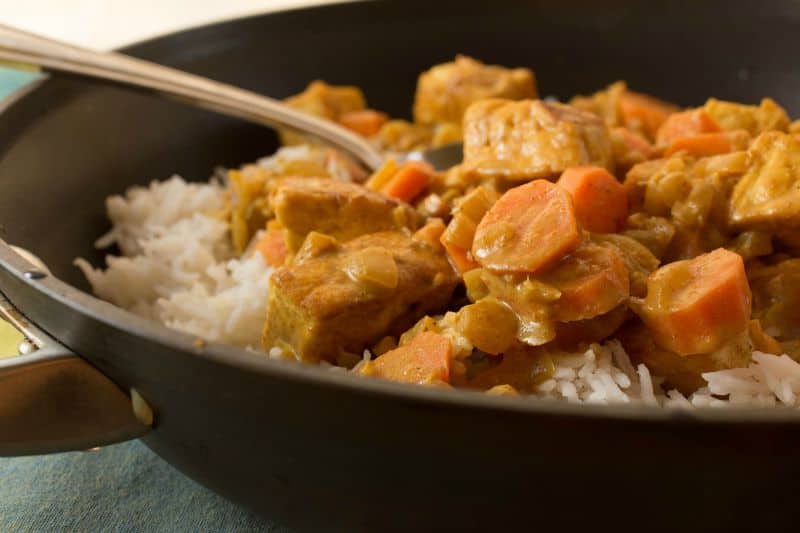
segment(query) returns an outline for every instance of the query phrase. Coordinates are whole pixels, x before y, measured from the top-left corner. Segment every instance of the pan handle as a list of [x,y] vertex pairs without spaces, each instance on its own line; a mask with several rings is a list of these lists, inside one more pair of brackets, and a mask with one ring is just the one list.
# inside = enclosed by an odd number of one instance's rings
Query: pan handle
[[20,347],[20,355],[0,360],[0,456],[23,455],[87,449],[139,437],[148,432],[153,421],[152,411],[133,388],[130,397],[110,380],[87,362],[29,322],[4,296],[0,293],[0,315],[26,336]]

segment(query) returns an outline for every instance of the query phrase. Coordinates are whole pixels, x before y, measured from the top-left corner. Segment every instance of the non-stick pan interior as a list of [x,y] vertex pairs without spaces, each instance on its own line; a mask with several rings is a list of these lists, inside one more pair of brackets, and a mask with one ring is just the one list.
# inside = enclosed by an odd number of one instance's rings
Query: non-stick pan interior
[[[429,66],[463,52],[485,61],[534,68],[542,94],[561,98],[592,91],[618,79],[626,79],[631,87],[686,105],[700,104],[709,96],[754,103],[764,96],[774,97],[795,116],[800,112],[800,74],[793,51],[800,49],[800,8],[792,1],[625,2],[560,2],[462,3],[413,1],[347,4],[228,22],[159,39],[129,49],[132,54],[279,97],[299,91],[312,79],[357,85],[365,89],[370,105],[398,116],[409,116],[417,74]],[[206,180],[217,165],[236,165],[272,152],[276,148],[275,135],[269,130],[116,87],[99,86],[73,79],[50,79],[0,116],[0,237],[38,253],[58,277],[83,289],[87,285],[71,261],[79,255],[98,265],[103,257],[91,244],[108,226],[104,214],[104,198],[129,187],[178,173],[191,180]]]

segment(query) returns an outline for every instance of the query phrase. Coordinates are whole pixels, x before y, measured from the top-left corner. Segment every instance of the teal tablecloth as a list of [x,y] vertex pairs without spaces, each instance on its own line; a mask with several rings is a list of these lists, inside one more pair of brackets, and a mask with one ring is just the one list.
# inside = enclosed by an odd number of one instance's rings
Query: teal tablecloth
[[8,94],[12,92],[19,87],[31,81],[37,77],[37,74],[25,71],[1,67],[0,68],[0,100]]
[[[0,533],[13,532],[207,532],[280,531],[264,520],[229,502],[184,476],[151,452],[141,442],[135,441],[102,448],[95,452],[80,452],[16,458],[0,458]],[[36,78],[35,74],[0,67],[0,100],[22,85]]]
[[105,447],[95,452],[79,452],[18,458],[0,458],[0,532],[222,532],[279,531],[261,518],[227,501],[179,473],[138,441]]

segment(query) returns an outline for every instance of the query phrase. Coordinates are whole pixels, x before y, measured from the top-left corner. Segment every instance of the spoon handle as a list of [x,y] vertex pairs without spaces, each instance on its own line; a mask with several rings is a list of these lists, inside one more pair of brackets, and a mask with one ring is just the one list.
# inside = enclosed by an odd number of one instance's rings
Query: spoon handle
[[221,113],[265,125],[290,128],[316,137],[350,154],[372,171],[382,164],[382,156],[365,139],[334,123],[295,110],[274,99],[220,82],[114,52],[103,52],[86,49],[0,25],[0,60],[13,64],[40,67],[48,71],[61,72],[92,78],[112,81],[169,96],[191,104]]

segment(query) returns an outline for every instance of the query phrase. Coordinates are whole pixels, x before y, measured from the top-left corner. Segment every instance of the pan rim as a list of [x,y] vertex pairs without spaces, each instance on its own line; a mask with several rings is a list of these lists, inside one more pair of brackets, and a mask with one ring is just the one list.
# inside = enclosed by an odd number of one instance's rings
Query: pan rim
[[[424,404],[485,410],[497,410],[542,416],[556,416],[570,418],[653,423],[734,424],[768,425],[778,423],[800,423],[800,410],[784,407],[681,408],[620,404],[598,405],[530,397],[512,397],[486,394],[482,392],[453,388],[424,387],[358,376],[345,371],[337,371],[314,365],[272,359],[235,346],[217,342],[199,342],[197,337],[172,329],[156,321],[144,318],[72,286],[52,276],[39,279],[28,279],[23,272],[35,268],[0,239],[0,267],[44,296],[70,308],[85,317],[126,333],[146,338],[166,348],[200,357],[214,363],[232,366],[240,369],[286,379],[309,386],[326,387],[357,394],[389,396],[397,400]],[[42,329],[52,335],[46,324],[36,324]]]
[[[436,407],[463,408],[485,411],[501,411],[533,416],[572,418],[576,420],[631,422],[647,424],[679,423],[695,425],[749,425],[800,424],[800,410],[786,407],[674,408],[640,405],[613,404],[609,405],[582,404],[532,397],[511,397],[491,395],[476,391],[410,385],[375,379],[368,379],[343,371],[334,371],[318,366],[271,359],[236,346],[213,342],[198,343],[196,337],[169,328],[158,322],[140,317],[52,276],[39,279],[29,279],[23,274],[34,267],[10,248],[9,244],[0,238],[0,268],[47,299],[54,300],[84,317],[125,333],[142,337],[172,351],[178,351],[213,362],[310,386],[325,387],[352,394],[388,397],[396,401],[420,403]],[[149,45],[180,39],[191,33],[211,31],[243,21],[289,13],[335,9],[361,2],[345,0],[335,3],[243,16],[205,24],[165,34],[127,45],[120,50],[133,53]],[[48,78],[44,77],[19,88],[11,101],[0,107],[0,113],[25,101],[28,95],[47,85]],[[36,325],[58,339],[45,323]]]

